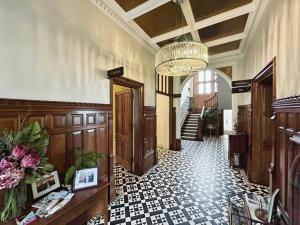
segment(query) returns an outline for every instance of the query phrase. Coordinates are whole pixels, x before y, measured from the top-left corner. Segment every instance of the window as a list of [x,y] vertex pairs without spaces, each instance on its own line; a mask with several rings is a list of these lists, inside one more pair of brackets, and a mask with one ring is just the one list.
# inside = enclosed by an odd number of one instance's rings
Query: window
[[216,80],[217,76],[212,74],[212,71],[208,70],[204,71],[200,71],[198,75],[199,93],[200,94],[210,94],[216,92],[217,92],[217,85]]

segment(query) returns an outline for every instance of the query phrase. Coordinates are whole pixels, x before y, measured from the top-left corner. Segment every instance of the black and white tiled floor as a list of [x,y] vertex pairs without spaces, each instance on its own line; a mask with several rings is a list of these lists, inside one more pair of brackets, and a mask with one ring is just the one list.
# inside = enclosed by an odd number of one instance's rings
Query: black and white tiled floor
[[[227,156],[227,136],[219,138],[208,138],[203,142],[183,141],[182,145],[183,149],[179,152],[159,149],[159,163],[146,174],[141,177],[136,176],[126,172],[121,166],[117,165],[115,169],[117,191],[121,195],[109,206],[109,225],[120,224],[129,225],[142,224],[150,225],[159,224],[177,224],[186,225],[190,224],[213,225],[228,225],[228,198],[233,195],[240,194],[247,192],[253,192],[263,195],[267,193],[266,187],[249,183],[245,180],[241,171],[231,169],[228,165]],[[100,224],[100,218],[95,218],[88,224]]]

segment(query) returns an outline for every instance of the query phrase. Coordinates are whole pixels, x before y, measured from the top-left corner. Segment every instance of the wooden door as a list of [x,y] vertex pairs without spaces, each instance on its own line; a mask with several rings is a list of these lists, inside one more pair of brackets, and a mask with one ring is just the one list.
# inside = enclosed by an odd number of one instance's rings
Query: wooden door
[[272,159],[272,148],[273,124],[271,118],[273,114],[272,105],[273,100],[275,97],[275,80],[275,64],[276,63],[272,62],[257,76],[254,79],[252,83],[252,105],[251,136],[252,134],[251,143],[251,157],[249,162],[251,163],[249,172],[250,180],[251,182],[266,185],[268,185],[269,181],[269,169],[271,165]]
[[132,108],[133,110],[132,92],[130,89],[125,91],[119,92],[115,94],[116,104],[116,161],[129,171],[133,170],[132,169],[132,161],[133,157],[132,150],[132,113],[133,115]]

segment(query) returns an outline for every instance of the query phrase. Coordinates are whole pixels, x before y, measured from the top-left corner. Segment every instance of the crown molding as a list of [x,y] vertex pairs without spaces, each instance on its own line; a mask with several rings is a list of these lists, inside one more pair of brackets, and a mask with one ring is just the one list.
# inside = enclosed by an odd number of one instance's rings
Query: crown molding
[[[153,54],[155,54],[156,50],[155,45],[152,45],[144,39],[148,38],[146,37],[144,37],[133,29],[132,27],[127,24],[128,23],[114,12],[118,11],[119,12],[121,16],[125,16],[124,10],[123,12],[118,9],[115,8],[111,9],[112,5],[108,6],[104,1],[106,0],[90,0],[90,2],[103,12],[106,15],[111,19],[125,31],[129,34],[136,40],[141,44],[148,50]],[[108,0],[110,1],[112,0]]]
[[220,63],[234,60],[239,59],[244,57],[244,56],[239,49],[238,50],[230,51],[214,55],[210,56],[209,59],[209,65],[212,64]]

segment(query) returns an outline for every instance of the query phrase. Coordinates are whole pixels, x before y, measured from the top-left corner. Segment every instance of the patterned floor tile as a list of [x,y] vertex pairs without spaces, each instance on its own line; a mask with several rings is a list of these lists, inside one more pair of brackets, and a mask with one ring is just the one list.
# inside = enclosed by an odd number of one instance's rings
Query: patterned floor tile
[[[228,225],[228,199],[237,194],[243,194],[247,192],[253,192],[264,195],[268,192],[266,187],[249,183],[245,177],[243,171],[231,169],[228,164],[227,155],[228,137],[224,136],[219,138],[206,138],[204,142],[186,141],[182,141],[182,151],[178,152],[161,149],[158,149],[158,155],[159,163],[143,176],[139,177],[129,173],[118,164],[114,169],[116,179],[115,184],[119,195],[118,199],[111,203],[109,209],[109,214],[110,224],[123,224],[127,225],[134,224],[160,225],[175,224],[187,225],[191,224],[214,225]],[[100,220],[93,218],[88,225],[102,224]]]

